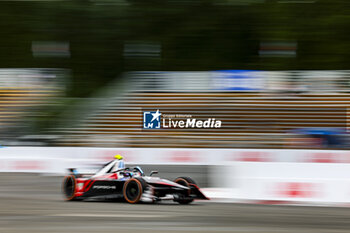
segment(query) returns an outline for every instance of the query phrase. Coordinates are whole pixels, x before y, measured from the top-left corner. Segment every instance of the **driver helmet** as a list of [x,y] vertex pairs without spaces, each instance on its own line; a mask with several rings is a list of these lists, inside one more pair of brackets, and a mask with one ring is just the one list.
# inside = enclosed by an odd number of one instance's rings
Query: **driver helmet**
[[118,170],[126,168],[125,167],[125,163],[124,165],[123,157],[119,154],[118,154],[113,157],[117,160],[118,160],[115,165],[114,168],[114,170]]

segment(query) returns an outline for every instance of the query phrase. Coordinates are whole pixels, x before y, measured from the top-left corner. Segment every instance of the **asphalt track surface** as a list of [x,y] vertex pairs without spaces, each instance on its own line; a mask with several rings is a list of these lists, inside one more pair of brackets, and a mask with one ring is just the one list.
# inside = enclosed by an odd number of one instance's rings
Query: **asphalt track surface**
[[185,206],[176,204],[172,202],[166,202],[158,204],[143,204],[131,205],[126,203],[89,201],[77,202],[64,202],[60,193],[61,177],[51,177],[28,174],[0,174],[0,233],[35,232],[67,232],[71,233],[86,232],[143,232],[147,233],[174,232],[241,232],[248,233],[252,232],[267,233],[279,232],[286,233],[306,232],[315,233],[323,232],[327,233],[350,232],[350,208],[309,207],[293,206],[278,206],[200,202]]

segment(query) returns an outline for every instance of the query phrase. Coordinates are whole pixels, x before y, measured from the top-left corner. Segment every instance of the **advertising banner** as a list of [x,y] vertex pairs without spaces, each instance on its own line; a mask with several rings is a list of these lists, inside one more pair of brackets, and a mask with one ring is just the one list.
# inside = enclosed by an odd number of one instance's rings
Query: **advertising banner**
[[212,86],[214,90],[240,91],[256,91],[263,90],[265,85],[265,81],[264,79],[263,72],[258,71],[242,70],[224,70],[220,71],[212,71],[212,80],[213,84]]

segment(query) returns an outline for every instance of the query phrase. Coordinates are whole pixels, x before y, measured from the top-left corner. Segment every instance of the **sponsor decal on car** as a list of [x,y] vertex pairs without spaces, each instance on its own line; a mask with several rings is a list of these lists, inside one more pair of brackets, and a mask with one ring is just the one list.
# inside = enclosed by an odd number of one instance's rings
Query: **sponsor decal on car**
[[116,186],[102,185],[97,185],[93,186],[93,189],[116,189]]

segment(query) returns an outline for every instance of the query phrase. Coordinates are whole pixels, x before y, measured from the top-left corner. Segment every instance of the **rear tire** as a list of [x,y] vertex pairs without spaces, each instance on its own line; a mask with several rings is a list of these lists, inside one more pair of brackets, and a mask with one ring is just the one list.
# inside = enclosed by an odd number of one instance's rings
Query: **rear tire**
[[126,181],[123,187],[123,194],[124,198],[128,203],[133,204],[139,203],[141,199],[143,193],[147,186],[147,183],[142,178],[136,177],[138,178],[132,178]]
[[75,197],[77,184],[75,176],[71,175],[67,176],[66,176],[63,181],[62,191],[64,195],[66,201],[75,201],[80,200]]
[[[185,194],[185,197],[188,198],[190,197],[191,191],[191,185],[189,184],[196,184],[194,180],[189,177],[177,177],[174,182],[179,184],[181,185],[189,188],[188,193]],[[180,200],[175,200],[180,204],[188,204],[194,201],[193,197],[192,199]]]

